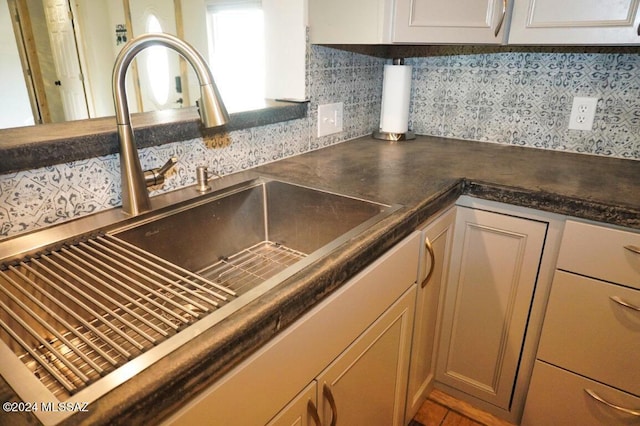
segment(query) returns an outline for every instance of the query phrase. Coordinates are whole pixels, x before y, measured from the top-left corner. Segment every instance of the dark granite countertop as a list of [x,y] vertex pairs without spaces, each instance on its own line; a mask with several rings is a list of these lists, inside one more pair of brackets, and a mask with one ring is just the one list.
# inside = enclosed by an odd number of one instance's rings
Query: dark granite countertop
[[521,147],[429,137],[419,137],[414,141],[394,144],[365,138],[264,166],[261,170],[274,175],[314,185],[320,185],[384,202],[397,203],[412,206],[423,201],[443,187],[453,182],[461,183],[464,193],[481,198],[534,208],[551,212],[640,229],[640,161],[626,160]]
[[[325,258],[300,272],[207,331],[196,340],[180,348],[90,405],[89,412],[74,415],[64,424],[152,424],[175,411],[187,398],[208,386],[362,269],[440,210],[454,202],[462,194],[623,226],[640,229],[640,162],[509,146],[427,137],[408,142],[388,143],[367,137],[266,165],[252,171],[286,180],[387,203],[400,203],[403,207],[371,228],[365,235],[360,235],[341,246]],[[37,424],[34,417],[12,415],[12,424]],[[12,391],[0,381],[0,399],[11,398]],[[8,419],[7,414],[0,413],[1,425]]]

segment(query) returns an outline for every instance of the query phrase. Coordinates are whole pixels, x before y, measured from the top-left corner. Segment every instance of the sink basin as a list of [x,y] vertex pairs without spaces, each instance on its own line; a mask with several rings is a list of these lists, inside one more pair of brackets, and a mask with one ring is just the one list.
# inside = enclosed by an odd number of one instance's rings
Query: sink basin
[[[259,177],[140,217],[58,242],[53,241],[37,254],[0,263],[0,372],[24,401],[65,402],[91,402],[211,327],[232,313],[368,228],[398,208],[316,189]],[[55,424],[72,413],[39,411],[36,415],[44,424]]]
[[193,272],[207,275],[221,259],[232,258],[249,250],[287,252],[293,257],[303,258],[344,235],[355,228],[389,210],[389,206],[277,181],[266,180],[250,184],[230,193],[169,214],[152,222],[112,234],[137,247]]

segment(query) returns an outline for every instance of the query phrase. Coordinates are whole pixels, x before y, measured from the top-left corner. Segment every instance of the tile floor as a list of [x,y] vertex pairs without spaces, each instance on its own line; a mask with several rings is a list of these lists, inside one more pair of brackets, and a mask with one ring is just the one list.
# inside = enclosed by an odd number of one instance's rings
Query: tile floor
[[408,426],[513,426],[513,425],[490,414],[478,409],[443,392],[434,389]]
[[408,426],[482,426],[482,424],[447,408],[431,400],[427,400],[423,405],[412,421]]

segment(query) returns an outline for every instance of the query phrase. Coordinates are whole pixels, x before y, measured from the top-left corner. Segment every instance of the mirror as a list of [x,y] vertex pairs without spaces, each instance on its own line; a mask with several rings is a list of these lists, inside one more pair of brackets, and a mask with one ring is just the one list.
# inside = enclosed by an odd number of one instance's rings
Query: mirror
[[[236,112],[264,107],[264,99],[304,99],[306,6],[303,0],[0,0],[0,35],[10,42],[0,47],[0,86],[4,95],[0,101],[0,128],[113,116],[111,72],[116,56],[128,39],[141,33],[162,31],[174,34],[192,44],[209,62],[217,84],[229,111]],[[128,91],[131,112],[142,112],[194,106],[199,92],[197,79],[187,63],[174,52],[163,48],[149,48],[137,56],[136,63],[128,72]]]

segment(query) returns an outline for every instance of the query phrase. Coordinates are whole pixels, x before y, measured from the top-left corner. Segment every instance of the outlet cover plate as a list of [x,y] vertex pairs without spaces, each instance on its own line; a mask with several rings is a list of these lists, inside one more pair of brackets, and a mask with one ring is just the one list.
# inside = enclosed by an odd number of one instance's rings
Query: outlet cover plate
[[322,137],[328,135],[341,132],[343,129],[343,102],[320,105],[318,107],[318,137]]
[[584,130],[588,131],[592,130],[598,99],[594,97],[574,97],[569,123],[569,129],[578,130]]

